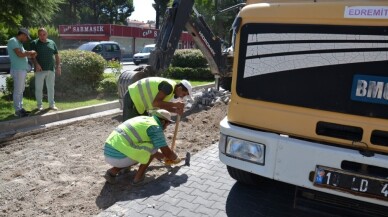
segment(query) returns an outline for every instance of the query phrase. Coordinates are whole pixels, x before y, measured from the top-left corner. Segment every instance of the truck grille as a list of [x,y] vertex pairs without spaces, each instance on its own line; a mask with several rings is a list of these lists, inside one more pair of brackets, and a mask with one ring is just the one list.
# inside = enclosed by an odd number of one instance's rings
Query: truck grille
[[385,131],[375,130],[372,132],[371,139],[371,143],[373,144],[385,146],[388,146],[388,132]]
[[343,139],[354,141],[361,141],[363,132],[362,128],[358,127],[343,125],[333,123],[323,122],[321,121],[317,123],[316,130],[317,135],[321,135],[326,136]]

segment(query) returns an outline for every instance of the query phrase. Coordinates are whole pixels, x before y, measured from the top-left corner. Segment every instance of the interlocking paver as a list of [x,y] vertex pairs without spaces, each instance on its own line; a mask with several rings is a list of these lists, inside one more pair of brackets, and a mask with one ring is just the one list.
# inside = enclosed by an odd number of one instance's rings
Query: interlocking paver
[[[191,157],[191,167],[183,167],[179,169],[174,178],[184,174],[189,178],[185,181],[176,187],[170,187],[169,190],[160,194],[151,196],[144,198],[139,197],[125,203],[119,202],[99,214],[99,216],[125,216],[130,213],[134,216],[202,216],[217,215],[220,210],[219,207],[225,207],[226,199],[221,196],[225,191],[221,187],[226,188],[226,181],[218,182],[220,176],[215,176],[211,173],[219,173],[223,167],[223,173],[227,173],[226,168],[218,159],[218,152],[217,143],[213,145],[197,154]],[[158,183],[151,183],[143,187],[145,193],[148,189],[153,190],[157,190],[157,186],[162,184],[168,188],[165,184],[170,184],[175,181],[170,177],[166,177]],[[231,188],[233,182],[227,182],[230,184],[229,189]],[[231,181],[233,180],[229,177]]]
[[205,199],[209,198],[211,196],[209,195],[213,195],[211,193],[202,191],[198,189],[196,189],[190,194],[196,196],[201,196]]
[[175,216],[183,210],[183,208],[181,207],[176,206],[176,205],[165,203],[164,205],[159,208],[162,210],[163,210],[167,211]]
[[162,216],[160,217],[174,217],[177,216],[171,213],[167,212]]
[[216,215],[219,211],[220,210],[216,210],[209,208],[208,208],[205,206],[199,206],[197,210],[195,211],[198,213],[200,213],[207,216],[212,216]]
[[196,199],[195,199],[191,202],[194,203],[199,204],[204,206],[209,207],[216,202],[212,201],[211,201],[200,196],[197,196]]
[[183,192],[179,192],[176,196],[176,198],[184,199],[189,202],[193,201],[196,197],[196,196],[186,194]]
[[216,195],[217,194],[213,194],[207,199],[209,200],[221,202],[225,201],[227,199],[225,197]]
[[199,206],[199,204],[192,203],[187,201],[188,200],[183,199],[177,204],[176,205],[176,206],[184,208],[186,210],[195,211]]
[[178,198],[172,197],[170,195],[166,195],[162,197],[161,196],[160,201],[166,202],[166,204],[175,205],[182,199]]
[[140,212],[143,214],[146,214],[148,216],[158,217],[163,215],[168,211],[161,210],[160,207],[151,207],[147,208]]
[[193,217],[191,216],[196,217],[202,217],[202,214],[196,212],[192,212],[188,210],[183,210],[176,216],[183,217]]
[[216,182],[211,180],[206,180],[204,183],[204,184],[209,185],[211,186],[209,187],[218,188],[224,183],[222,183]]
[[224,196],[225,193],[229,193],[230,192],[225,190],[212,187],[209,187],[206,191],[212,194],[215,194],[219,196]]
[[225,210],[225,203],[219,202],[215,202],[211,207],[212,209]]
[[[288,202],[288,206],[285,201],[276,198],[275,202],[270,200],[278,194],[281,199],[284,195],[284,192],[291,191],[291,200],[293,195],[293,189],[283,184],[273,184],[262,187],[246,187],[238,184],[229,176],[225,165],[219,161],[217,144],[213,144],[208,148],[191,157],[191,167],[181,167],[174,176],[167,176],[139,188],[133,192],[134,196],[128,195],[129,201],[118,202],[98,215],[101,217],[117,217],[115,216],[146,217],[153,216],[170,217],[174,216],[193,217],[209,216],[214,217],[237,216],[277,216],[310,216],[308,215],[303,215],[292,209],[292,201],[284,199]],[[280,192],[274,193],[271,190],[265,191],[270,188],[279,189]],[[282,207],[278,207],[281,200]],[[277,186],[284,186],[280,188]]]
[[[197,177],[204,181],[200,182],[203,183],[207,180],[209,180],[213,182],[215,182],[220,178],[217,176],[215,176],[207,174],[203,174],[201,177]],[[200,183],[199,181],[198,183]]]
[[200,189],[201,191],[205,191],[209,186],[209,185],[202,184],[195,182],[191,183],[190,186],[191,188]]

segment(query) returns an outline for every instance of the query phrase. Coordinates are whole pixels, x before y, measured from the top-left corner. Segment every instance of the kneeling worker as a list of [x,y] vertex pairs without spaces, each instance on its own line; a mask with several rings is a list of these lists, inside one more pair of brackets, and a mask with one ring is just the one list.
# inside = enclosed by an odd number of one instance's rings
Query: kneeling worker
[[[171,119],[171,115],[168,111],[161,109],[155,111],[153,117],[143,116],[139,116],[128,120],[118,126],[109,136],[106,141],[104,148],[105,161],[113,167],[107,171],[104,177],[108,182],[113,183],[115,182],[115,178],[123,168],[125,169],[138,163],[140,163],[139,168],[131,184],[135,185],[141,183],[144,179],[146,170],[153,159],[153,158],[162,159],[164,158],[174,164],[178,164],[181,160],[168,146],[163,132],[172,121]],[[160,149],[161,153],[157,151]]]
[[183,115],[184,103],[180,102],[170,102],[172,99],[183,98],[187,96],[192,100],[192,88],[191,84],[187,80],[183,80],[178,83],[170,79],[163,78],[159,77],[148,77],[140,80],[128,86],[128,90],[125,94],[123,99],[124,103],[123,108],[123,122],[131,118],[141,115],[147,115],[148,112],[155,109],[155,108],[164,109],[170,112],[176,113],[179,115]]

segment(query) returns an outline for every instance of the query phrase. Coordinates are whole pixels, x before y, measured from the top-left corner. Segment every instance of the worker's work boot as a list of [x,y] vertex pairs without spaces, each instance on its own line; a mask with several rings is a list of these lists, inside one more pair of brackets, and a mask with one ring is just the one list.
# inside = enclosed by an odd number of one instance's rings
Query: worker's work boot
[[[105,173],[104,177],[108,183],[112,184],[116,184],[117,182],[118,177],[129,173],[131,168],[132,167],[125,167],[127,168],[118,169],[120,168],[110,169]],[[119,170],[119,171],[116,170],[120,169]]]
[[116,179],[117,175],[115,175],[111,174],[109,170],[105,173],[104,177],[107,182],[111,184],[115,184],[116,183]]

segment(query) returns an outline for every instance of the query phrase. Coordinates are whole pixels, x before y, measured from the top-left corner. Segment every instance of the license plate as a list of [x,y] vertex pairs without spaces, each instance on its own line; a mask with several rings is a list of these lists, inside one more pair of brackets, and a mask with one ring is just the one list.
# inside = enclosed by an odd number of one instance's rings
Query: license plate
[[341,191],[343,191],[362,196],[376,198],[388,201],[388,179],[367,176],[327,167],[323,166],[317,166],[315,172],[314,181],[314,185],[318,187],[329,188]]

